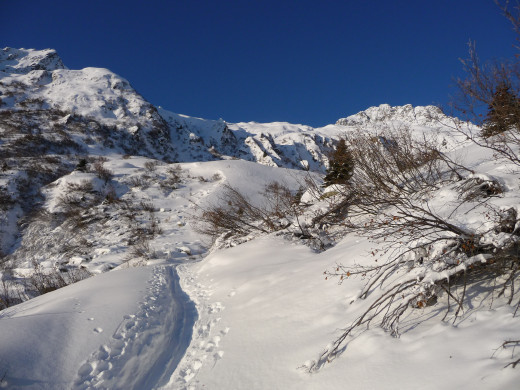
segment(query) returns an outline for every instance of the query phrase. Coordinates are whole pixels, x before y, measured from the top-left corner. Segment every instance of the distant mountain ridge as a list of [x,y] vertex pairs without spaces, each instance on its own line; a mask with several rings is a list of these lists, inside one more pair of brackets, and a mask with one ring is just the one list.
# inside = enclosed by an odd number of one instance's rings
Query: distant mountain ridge
[[438,107],[430,105],[414,107],[410,104],[402,106],[391,106],[387,104],[382,104],[379,106],[371,107],[356,114],[338,120],[335,124],[346,126],[362,126],[384,122],[393,121],[399,121],[422,126],[437,126],[439,122],[448,118]]
[[[394,107],[384,104],[338,120],[335,124],[315,129],[309,126],[281,122],[269,123],[228,123],[222,120],[206,120],[173,113],[152,105],[135,90],[128,81],[104,68],[87,68],[80,70],[69,70],[54,49],[41,50],[4,48],[0,53],[0,111],[10,111],[41,112],[54,110],[57,117],[62,116],[60,120],[64,131],[74,122],[73,138],[84,153],[115,152],[140,155],[170,161],[206,161],[229,158],[238,158],[266,165],[323,172],[328,164],[328,155],[336,139],[352,129],[397,120],[412,125],[435,126],[435,118],[446,117],[435,106],[415,107],[409,105]],[[104,127],[103,131],[95,130]]]

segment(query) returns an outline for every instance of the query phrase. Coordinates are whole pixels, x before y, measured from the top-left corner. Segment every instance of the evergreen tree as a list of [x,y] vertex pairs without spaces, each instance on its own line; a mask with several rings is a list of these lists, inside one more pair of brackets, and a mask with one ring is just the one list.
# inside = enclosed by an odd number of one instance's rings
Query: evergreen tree
[[483,125],[482,136],[486,138],[503,132],[511,128],[511,127],[520,125],[520,101],[516,95],[510,90],[510,86],[505,83],[501,83],[497,88],[488,109],[489,110]]
[[86,159],[80,159],[75,169],[81,172],[86,172],[87,170],[87,165],[88,163]]
[[324,187],[334,184],[347,184],[353,174],[354,168],[354,159],[351,152],[349,150],[344,139],[340,139],[335,150],[331,155],[329,159],[329,167],[326,175],[324,179]]

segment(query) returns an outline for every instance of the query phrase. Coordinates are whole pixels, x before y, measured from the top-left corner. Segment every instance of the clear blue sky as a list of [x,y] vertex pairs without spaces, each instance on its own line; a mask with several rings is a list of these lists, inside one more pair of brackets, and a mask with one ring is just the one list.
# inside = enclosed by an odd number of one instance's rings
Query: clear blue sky
[[283,121],[321,126],[374,105],[384,103],[399,105],[410,103],[414,105],[447,104],[455,76],[461,75],[460,57],[466,56],[468,39],[473,39],[482,58],[512,56],[515,36],[509,24],[492,0],[344,0],[328,1],[245,0],[239,1],[213,0],[128,0],[0,1],[2,19],[0,30],[3,46],[33,48],[55,48],[69,68],[78,69],[90,66],[107,68],[126,78],[149,101],[174,112],[211,119],[222,118],[229,122],[248,121],[266,122]]

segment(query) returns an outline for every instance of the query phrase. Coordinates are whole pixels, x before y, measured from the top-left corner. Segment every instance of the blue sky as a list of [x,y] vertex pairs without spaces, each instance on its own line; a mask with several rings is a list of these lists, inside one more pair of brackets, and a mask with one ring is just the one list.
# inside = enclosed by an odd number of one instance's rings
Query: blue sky
[[158,1],[76,0],[58,1],[24,0],[24,2],[2,1],[3,18],[0,28],[3,46],[33,48],[55,48],[69,68],[78,69],[90,66],[107,68],[126,78],[149,101],[174,112],[211,119],[222,118],[229,122],[248,121],[266,122],[281,121],[321,126],[374,105],[384,103],[399,105],[410,103],[414,105],[446,104],[453,89],[453,78],[461,75],[460,57],[466,56],[468,40],[475,40],[482,59],[514,55],[515,34],[492,0],[442,0],[290,1],[252,0],[234,1],[184,0]]

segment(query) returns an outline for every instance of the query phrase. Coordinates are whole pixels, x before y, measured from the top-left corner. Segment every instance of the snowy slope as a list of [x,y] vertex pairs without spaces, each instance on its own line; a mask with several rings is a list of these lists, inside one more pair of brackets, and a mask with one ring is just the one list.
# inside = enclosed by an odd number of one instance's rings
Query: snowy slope
[[[157,183],[131,190],[138,199],[153,200],[163,232],[149,242],[157,257],[140,262],[149,266],[111,271],[2,311],[0,316],[2,345],[10,346],[0,353],[6,388],[28,388],[205,389],[343,389],[346,383],[353,388],[426,389],[515,389],[519,379],[518,370],[502,368],[511,360],[511,352],[497,349],[504,340],[517,337],[518,319],[513,316],[514,307],[504,305],[503,300],[474,300],[475,307],[454,323],[441,321],[444,303],[421,310],[412,310],[404,321],[404,330],[400,339],[395,339],[376,327],[353,338],[345,353],[317,373],[310,374],[304,369],[361,309],[361,302],[350,303],[364,283],[362,279],[353,279],[341,285],[324,277],[323,272],[337,263],[371,262],[368,252],[377,248],[378,244],[356,236],[347,236],[325,252],[315,252],[298,240],[276,235],[261,237],[234,248],[219,250],[204,258],[204,247],[186,219],[191,213],[189,200],[211,202],[217,198],[222,182],[227,181],[254,198],[264,183],[274,179],[291,183],[293,172],[237,160],[182,164],[183,179],[179,187],[165,196]],[[96,257],[83,265],[96,271],[103,264],[121,264],[125,250],[118,235],[122,227],[98,231],[107,242],[90,250]],[[144,173],[145,158],[118,159],[114,157],[107,163],[120,181]],[[482,155],[468,150],[459,151],[472,157],[468,161],[477,172],[512,179],[503,165],[482,160]],[[54,196],[49,192],[47,207],[54,207]],[[514,202],[515,193],[499,202]],[[158,176],[168,166],[156,166]],[[180,291],[174,266],[180,273]],[[90,233],[90,239],[95,242],[96,234]],[[74,175],[61,179],[72,181]]]
[[200,315],[194,330],[194,339],[178,370],[164,389],[202,389],[207,388],[230,389],[383,389],[516,389],[520,374],[511,368],[503,369],[511,355],[502,351],[493,357],[495,351],[505,339],[518,337],[518,319],[513,317],[513,307],[486,308],[470,312],[456,325],[439,320],[438,308],[411,314],[405,321],[411,327],[397,340],[377,328],[362,333],[349,344],[346,353],[316,374],[307,374],[304,365],[317,356],[360,308],[349,304],[363,283],[358,279],[342,285],[324,278],[323,271],[335,266],[336,262],[362,261],[374,246],[363,239],[348,237],[335,247],[321,254],[314,253],[304,246],[289,243],[276,237],[269,237],[214,254],[201,263],[183,268],[184,288],[196,302]]
[[[220,161],[174,165],[157,165],[153,173],[143,168],[151,160],[144,158],[130,158],[114,155],[104,164],[115,172],[112,184],[117,190],[121,202],[127,200],[129,205],[145,202],[153,205],[161,232],[147,242],[150,257],[140,258],[132,252],[132,231],[123,214],[127,211],[107,204],[99,206],[101,219],[71,231],[68,225],[47,224],[41,221],[27,231],[19,247],[9,258],[16,266],[11,272],[15,275],[29,275],[35,262],[48,271],[58,266],[64,269],[84,268],[98,275],[9,308],[0,313],[1,334],[0,339],[5,348],[0,351],[0,370],[6,375],[1,383],[9,388],[47,389],[94,388],[147,389],[166,384],[189,345],[194,324],[198,314],[193,303],[181,289],[175,266],[199,261],[208,248],[202,237],[193,231],[189,221],[196,212],[192,202],[216,202],[223,183],[229,183],[253,197],[257,196],[264,184],[274,180],[283,181],[295,188],[297,174],[240,160]],[[104,185],[93,175],[76,171],[59,179],[44,190],[46,200],[43,206],[50,213],[56,213],[61,206],[58,200],[71,184],[89,180],[101,191]],[[159,185],[161,176],[173,166],[181,178],[176,187],[166,190]],[[136,210],[136,219],[141,226],[148,225],[146,213]],[[149,181],[147,185],[134,186],[131,180],[136,177]],[[90,241],[87,246],[80,245],[81,238]],[[248,177],[256,177],[256,182],[248,182]],[[76,251],[70,251],[78,240]]]
[[[359,132],[382,144],[389,129],[402,131],[416,139],[436,139],[445,153],[468,168],[461,183],[497,182],[504,191],[489,202],[498,209],[519,209],[518,180],[516,168],[495,157],[489,150],[477,147],[452,129],[457,120],[445,116],[433,107],[374,107],[321,128],[285,123],[233,123],[189,117],[152,106],[130,86],[129,82],[105,69],[68,70],[54,50],[6,49],[0,52],[0,239],[2,304],[10,307],[0,312],[0,387],[18,389],[318,389],[470,389],[517,388],[520,370],[503,367],[519,356],[516,350],[498,348],[505,340],[518,339],[518,318],[505,298],[473,292],[463,316],[442,321],[448,303],[442,294],[435,305],[407,311],[398,340],[376,326],[356,332],[336,359],[309,374],[309,368],[338,336],[363,310],[365,301],[357,298],[366,280],[354,277],[339,285],[322,274],[341,264],[373,265],[370,252],[380,250],[384,244],[349,233],[341,223],[319,227],[322,247],[295,233],[316,214],[334,205],[342,188],[328,188],[324,194],[304,194],[306,214],[296,221],[291,214],[283,217],[293,224],[274,234],[252,233],[212,248],[210,239],[196,230],[203,208],[224,201],[226,183],[243,193],[254,205],[262,205],[265,185],[275,181],[283,183],[295,194],[309,176],[315,180],[320,191],[320,176],[328,165],[328,154],[339,137]],[[484,231],[494,224],[484,217],[486,204],[456,206],[464,190],[458,181],[437,186],[428,205],[460,226]],[[491,241],[504,239],[501,232],[486,236]]]
[[381,104],[380,106],[372,107],[353,115],[337,120],[336,124],[347,126],[360,126],[373,125],[379,123],[398,121],[406,122],[423,126],[439,126],[439,124],[449,119],[437,106],[426,106],[414,107],[410,104],[403,106],[397,106],[393,107],[387,104]]

